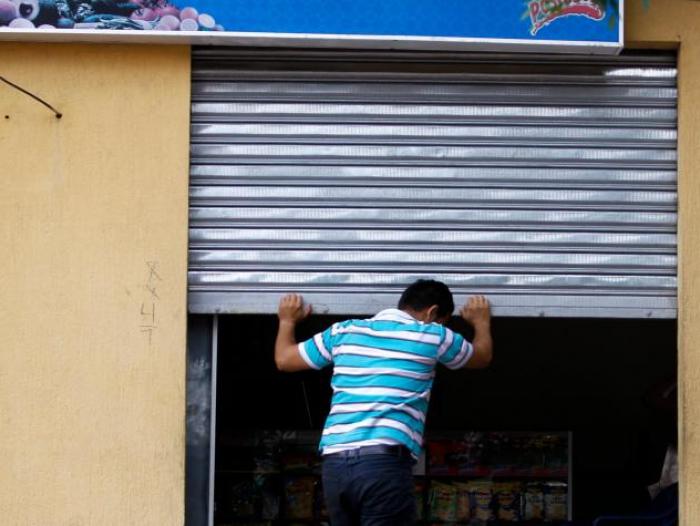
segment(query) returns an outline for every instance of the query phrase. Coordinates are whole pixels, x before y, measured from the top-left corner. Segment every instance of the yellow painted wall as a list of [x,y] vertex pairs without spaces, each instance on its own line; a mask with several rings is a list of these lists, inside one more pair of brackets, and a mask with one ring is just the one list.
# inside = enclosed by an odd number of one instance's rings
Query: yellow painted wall
[[[0,74],[47,100],[65,114],[61,120],[36,102],[0,83],[0,446],[0,523],[14,526],[150,525],[166,526],[183,524],[188,149],[190,64],[188,47],[14,44],[0,43]],[[154,304],[156,329],[150,335],[141,326],[150,324]],[[147,262],[155,262],[159,279],[150,273]]]
[[[60,121],[36,102],[0,83],[0,281],[0,521],[13,525],[179,525],[183,523],[188,132],[190,51],[185,47],[0,44],[0,74],[45,98],[65,114]],[[700,163],[700,4],[697,0],[651,0],[651,10],[643,11],[640,0],[627,0],[626,41],[631,47],[679,46],[679,159],[680,262],[679,321],[682,525],[700,525],[700,231],[700,177],[695,172]],[[149,323],[154,304],[156,329],[149,335],[141,326]],[[158,279],[149,272],[148,262],[157,262]]]
[[649,10],[643,10],[641,0],[627,0],[626,43],[641,48],[658,45],[678,47],[679,85],[679,344],[679,391],[681,524],[685,526],[700,526],[700,228],[700,3],[696,0],[651,0]]

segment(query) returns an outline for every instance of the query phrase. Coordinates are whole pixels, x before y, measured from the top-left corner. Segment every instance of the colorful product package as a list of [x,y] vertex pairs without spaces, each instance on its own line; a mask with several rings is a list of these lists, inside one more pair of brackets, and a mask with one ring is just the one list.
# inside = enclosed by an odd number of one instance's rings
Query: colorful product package
[[473,481],[468,483],[471,500],[473,505],[472,512],[472,517],[477,523],[481,523],[495,520],[495,514],[493,510],[493,483],[487,479],[482,481]]
[[544,511],[544,494],[542,485],[540,483],[532,482],[527,484],[526,488],[523,494],[523,519],[527,521],[543,520],[545,516]]
[[456,446],[454,441],[446,440],[440,440],[438,441],[431,441],[428,445],[428,463],[429,473],[434,474],[455,474],[457,469],[454,463],[454,453]]
[[282,466],[285,471],[307,471],[313,469],[318,456],[314,452],[300,451],[295,451],[285,451],[282,456]]
[[521,520],[521,495],[522,487],[520,483],[516,482],[501,482],[494,485],[495,500],[497,507],[497,517],[499,521],[508,522],[517,522]]
[[459,460],[459,473],[468,476],[476,476],[480,473],[484,473],[489,469],[484,464],[484,454],[486,445],[485,440],[485,436],[483,433],[471,432],[463,436],[462,445],[463,450]]
[[450,522],[456,521],[457,503],[457,491],[455,486],[439,482],[432,482],[430,488],[430,495],[429,499],[430,507],[430,520],[434,520]]
[[425,489],[426,485],[423,480],[415,480],[415,490],[414,490],[416,502],[416,517],[418,521],[422,521],[424,519],[425,499]]
[[280,497],[278,488],[273,477],[265,476],[256,477],[256,485],[257,485],[261,500],[261,506],[260,515],[263,520],[274,520],[279,518],[280,506]]
[[547,482],[544,487],[544,511],[546,521],[562,521],[567,519],[568,497],[567,484],[562,482]]
[[315,489],[315,505],[316,515],[319,519],[323,521],[327,521],[329,517],[327,506],[322,484],[318,482]]
[[285,517],[288,519],[302,519],[307,520],[313,518],[314,506],[315,482],[315,478],[302,476],[289,478],[285,483]]
[[251,479],[237,482],[230,487],[230,505],[232,514],[237,517],[244,518],[253,518],[256,512],[259,496],[256,490],[255,482]]
[[467,483],[456,482],[454,483],[457,493],[457,503],[456,520],[460,522],[465,522],[470,520],[472,516],[471,507],[472,509],[470,487]]

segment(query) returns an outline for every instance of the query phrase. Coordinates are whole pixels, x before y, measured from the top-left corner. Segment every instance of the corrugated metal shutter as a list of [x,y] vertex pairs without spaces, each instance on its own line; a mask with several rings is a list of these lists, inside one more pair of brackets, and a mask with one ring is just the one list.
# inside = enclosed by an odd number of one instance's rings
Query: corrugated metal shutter
[[418,53],[221,50],[196,50],[193,65],[189,289],[191,312],[274,312],[280,293],[294,290],[305,294],[320,312],[364,315],[395,304],[403,287],[417,278],[434,277],[450,284],[459,302],[472,293],[489,294],[498,315],[530,316],[671,317],[676,316],[676,69],[673,55],[639,53],[601,59],[558,57]]

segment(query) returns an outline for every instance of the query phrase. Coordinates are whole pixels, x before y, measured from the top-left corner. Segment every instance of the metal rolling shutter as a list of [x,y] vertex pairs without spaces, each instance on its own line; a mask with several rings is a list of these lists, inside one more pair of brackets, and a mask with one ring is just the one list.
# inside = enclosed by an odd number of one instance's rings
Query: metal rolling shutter
[[222,50],[195,50],[193,64],[189,276],[190,312],[273,313],[280,294],[291,290],[303,293],[321,313],[368,314],[395,304],[403,287],[417,278],[434,277],[451,285],[458,303],[473,292],[490,295],[496,314],[515,316],[674,317],[676,313],[676,58],[662,54],[626,54],[619,57],[589,58],[421,53]]

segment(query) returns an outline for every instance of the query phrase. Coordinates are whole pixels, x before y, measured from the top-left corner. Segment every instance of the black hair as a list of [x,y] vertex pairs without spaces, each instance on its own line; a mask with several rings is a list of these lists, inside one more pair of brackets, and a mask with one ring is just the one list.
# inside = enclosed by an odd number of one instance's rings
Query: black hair
[[421,311],[430,308],[433,304],[438,306],[437,316],[441,318],[452,314],[454,310],[454,303],[452,294],[449,288],[444,283],[434,280],[426,280],[420,279],[406,288],[401,297],[398,304],[399,309],[409,308],[415,311]]

